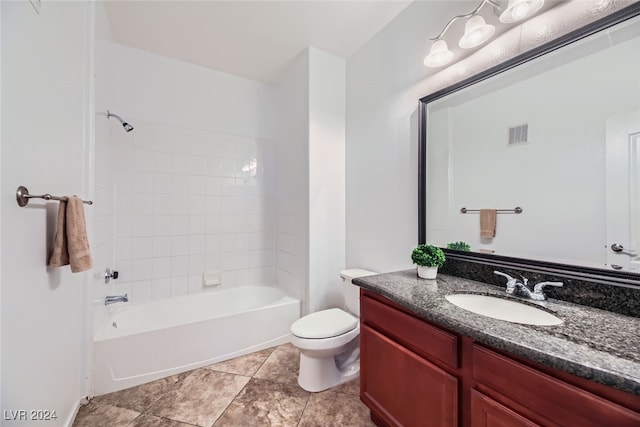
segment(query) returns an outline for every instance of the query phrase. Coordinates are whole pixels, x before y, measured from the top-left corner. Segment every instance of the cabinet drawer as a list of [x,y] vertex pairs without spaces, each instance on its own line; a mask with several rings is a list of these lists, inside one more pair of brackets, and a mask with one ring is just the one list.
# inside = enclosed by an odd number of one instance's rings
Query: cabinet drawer
[[415,353],[430,360],[439,362],[454,369],[458,366],[458,347],[457,337],[438,328],[430,325],[398,310],[366,296],[361,296],[361,318],[362,322],[373,327],[401,344]]
[[611,402],[526,366],[478,345],[474,345],[472,350],[473,364],[473,377],[481,383],[540,415],[544,421],[537,421],[544,425],[595,427],[609,426],[624,427],[640,427],[640,414]]
[[539,427],[539,425],[529,420],[517,413],[479,392],[471,389],[471,427],[502,427],[506,426],[513,427]]
[[361,330],[361,398],[387,425],[402,427],[458,427],[458,379],[450,374],[369,327],[363,326]]

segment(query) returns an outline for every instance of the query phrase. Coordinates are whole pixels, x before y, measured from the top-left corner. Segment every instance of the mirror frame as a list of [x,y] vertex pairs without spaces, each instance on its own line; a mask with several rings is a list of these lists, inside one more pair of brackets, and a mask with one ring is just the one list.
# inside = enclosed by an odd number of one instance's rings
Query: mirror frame
[[[636,2],[589,24],[521,54],[513,58],[420,99],[418,107],[418,158],[418,244],[426,243],[427,146],[427,107],[429,103],[492,77],[603,30],[640,15],[640,2]],[[448,259],[487,265],[497,268],[506,268],[553,275],[580,280],[624,286],[640,287],[640,274],[634,273],[535,260],[474,252],[466,252],[442,248]]]

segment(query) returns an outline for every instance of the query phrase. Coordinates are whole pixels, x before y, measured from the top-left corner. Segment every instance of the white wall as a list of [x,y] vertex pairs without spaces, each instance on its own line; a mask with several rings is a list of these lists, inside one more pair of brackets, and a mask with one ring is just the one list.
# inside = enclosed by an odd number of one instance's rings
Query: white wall
[[417,107],[418,99],[427,94],[415,85],[425,78],[427,72],[422,62],[428,47],[425,39],[439,32],[451,17],[467,12],[468,5],[458,2],[439,2],[442,15],[437,16],[431,13],[431,2],[417,1],[408,7],[351,57],[347,60],[346,73],[347,89],[346,128],[346,265],[382,272],[411,267],[410,253],[417,243],[417,198],[418,164]]
[[[84,374],[87,370],[84,344],[89,322],[85,312],[90,273],[71,274],[69,267],[51,269],[46,266],[54,237],[57,203],[33,199],[25,209],[14,203],[16,187],[24,184],[31,192],[90,197],[91,155],[91,86],[88,72],[91,68],[89,38],[92,31],[92,5],[81,2],[44,2],[38,16],[29,2],[2,2],[2,211],[1,333],[2,363],[2,410],[39,409],[56,411],[57,419],[50,422],[29,422],[50,426],[69,425],[82,395],[87,393]],[[24,421],[2,420],[5,426],[23,426],[29,424]],[[87,218],[91,222],[91,208],[87,208]]]
[[308,309],[311,312],[330,307],[341,306],[343,302],[342,288],[339,273],[344,268],[345,256],[345,60],[311,47],[309,54],[309,193],[309,287]]
[[277,281],[284,289],[302,299],[305,313],[343,305],[343,300],[339,273],[344,267],[345,226],[344,222],[345,200],[344,158],[345,130],[345,61],[314,48],[309,48],[298,56],[278,85],[278,109],[277,190],[276,271]]
[[[466,3],[458,2],[439,2],[441,14],[431,13],[434,2],[414,2],[347,61],[347,243],[346,258],[347,264],[377,271],[390,271],[411,267],[410,252],[417,243],[417,198],[418,156],[417,111],[418,99],[525,51],[614,11],[628,3],[618,0],[603,4],[578,0],[554,7],[552,15],[532,19],[508,32],[498,41],[493,42],[459,63],[436,72],[428,70],[422,62],[429,49],[427,39],[440,32],[451,17],[468,12]],[[541,34],[540,28],[552,29]]]
[[309,184],[309,149],[308,145],[309,131],[309,50],[299,55],[277,85],[278,130],[276,156],[276,236],[275,251],[276,283],[290,294],[302,300],[305,308],[307,299],[308,271],[309,220],[308,216]]
[[[110,294],[128,294],[132,304],[204,291],[202,273],[218,273],[223,287],[252,284],[269,285],[274,283],[274,141],[274,90],[271,86],[112,43],[103,44],[103,79],[98,78],[98,91],[109,92],[98,101],[97,109],[101,120],[108,125],[108,136],[103,143],[111,145],[112,155],[104,168],[112,177],[105,177],[104,196],[113,198],[114,235],[113,239],[114,267],[121,274],[119,279],[103,289]],[[120,115],[135,128],[127,134],[118,121],[103,116],[107,109]]]

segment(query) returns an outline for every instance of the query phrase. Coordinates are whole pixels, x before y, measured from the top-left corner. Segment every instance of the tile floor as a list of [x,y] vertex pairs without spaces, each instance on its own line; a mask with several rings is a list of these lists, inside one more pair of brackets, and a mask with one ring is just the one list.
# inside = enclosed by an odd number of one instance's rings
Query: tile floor
[[299,353],[290,343],[226,361],[95,398],[80,410],[72,427],[187,427],[192,426],[207,427],[302,426],[306,427],[321,426],[374,427],[369,417],[369,412],[359,399],[359,381],[355,380],[320,393],[308,393],[297,385]]

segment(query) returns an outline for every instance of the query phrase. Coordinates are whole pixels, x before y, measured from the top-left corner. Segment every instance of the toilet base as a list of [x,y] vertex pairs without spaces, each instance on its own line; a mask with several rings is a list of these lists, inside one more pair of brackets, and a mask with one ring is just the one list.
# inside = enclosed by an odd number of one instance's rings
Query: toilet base
[[331,357],[327,358],[326,357],[320,358],[311,357],[301,353],[300,356],[300,369],[298,379],[298,384],[305,390],[311,392],[317,392],[322,391],[349,381],[358,377],[360,369],[359,359],[356,360],[340,369],[336,366],[335,358]]
[[[360,367],[359,328],[350,333],[356,337],[336,348],[332,348],[321,350],[300,349],[300,361],[298,383],[301,387],[307,391],[314,392],[319,392],[349,381],[355,378],[359,375]],[[349,335],[342,338],[348,339]]]

